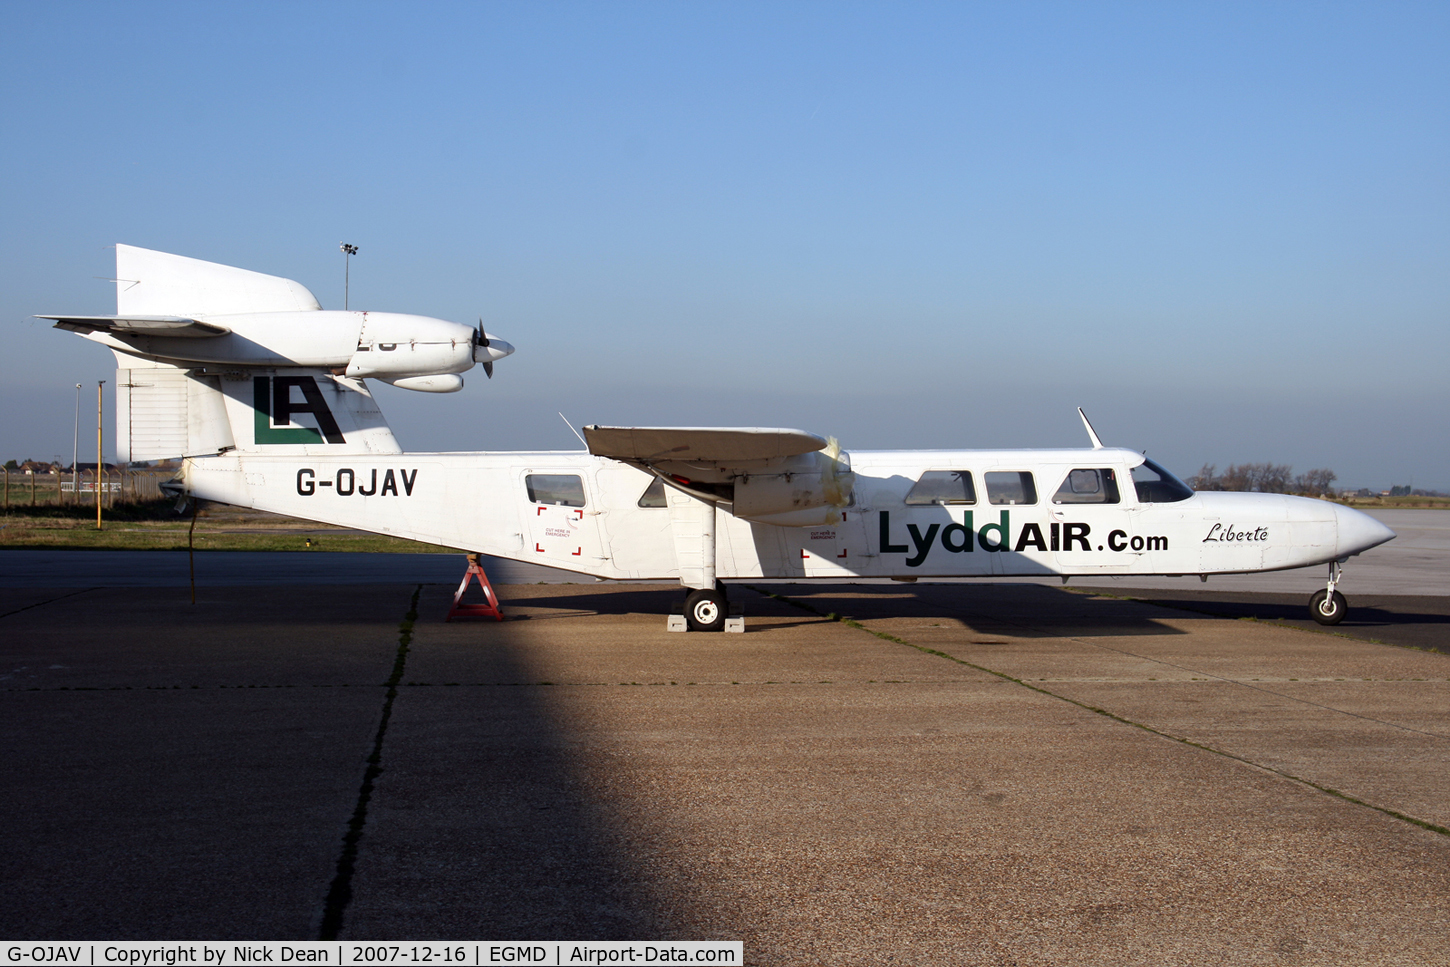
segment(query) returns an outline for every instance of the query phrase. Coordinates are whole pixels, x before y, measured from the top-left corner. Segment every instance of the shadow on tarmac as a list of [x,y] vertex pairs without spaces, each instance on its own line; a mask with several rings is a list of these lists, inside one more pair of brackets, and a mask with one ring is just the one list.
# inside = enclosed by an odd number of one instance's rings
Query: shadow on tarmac
[[[727,584],[730,602],[743,604],[747,619],[762,610],[762,594],[774,594],[790,600],[805,613],[833,614],[854,620],[952,618],[984,634],[1008,633],[1021,637],[1172,635],[1183,633],[1159,620],[1157,616],[1136,603],[1094,599],[1058,588],[1024,584],[775,584],[764,580]],[[506,616],[509,602],[541,608],[559,607],[561,614],[594,613],[663,615],[680,610],[681,589],[656,587],[622,592],[616,584],[608,591],[561,594],[557,586],[509,586],[504,599]]]
[[[44,594],[30,595],[0,621],[0,665],[33,669],[0,687],[0,743],[7,751],[6,783],[0,784],[0,870],[10,889],[0,891],[0,921],[13,939],[315,939],[319,933],[370,754],[380,768],[362,813],[355,868],[332,900],[344,938],[619,938],[690,935],[692,922],[678,898],[687,894],[649,859],[662,849],[596,768],[607,744],[573,717],[527,665],[527,624],[441,624],[450,591],[425,588],[410,654],[398,665],[399,625],[408,598],[403,588],[326,588],[227,588],[207,589],[208,605],[177,605],[175,590],[111,590],[86,607]],[[467,667],[524,687],[408,687],[414,668],[427,662],[439,681],[479,680]],[[383,718],[390,672],[400,684],[385,722]]]
[[342,938],[402,937],[424,933],[441,938],[616,939],[693,935],[689,917],[668,899],[686,892],[655,883],[660,871],[649,866],[648,833],[586,764],[608,757],[607,744],[590,735],[586,724],[571,721],[568,703],[551,702],[515,631],[494,621],[446,624],[422,621],[404,683],[413,675],[413,663],[432,681],[453,672],[461,680],[513,683],[486,687],[401,687],[387,731],[378,779],[362,837],[351,902],[343,917]]
[[1116,597],[1136,599],[1157,605],[1225,618],[1271,621],[1305,629],[1333,633],[1405,647],[1410,647],[1450,654],[1450,596],[1352,595],[1348,597],[1349,609],[1345,618],[1338,626],[1320,626],[1309,617],[1306,598],[1296,594],[1113,588],[1110,593]]

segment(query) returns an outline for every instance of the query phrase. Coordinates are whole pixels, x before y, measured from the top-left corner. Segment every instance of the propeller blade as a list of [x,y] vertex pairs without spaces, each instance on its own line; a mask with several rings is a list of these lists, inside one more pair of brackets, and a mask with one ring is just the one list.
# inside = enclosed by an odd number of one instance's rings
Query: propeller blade
[[487,377],[491,379],[493,374],[493,363],[490,361],[482,363],[482,367]]
[[489,340],[485,332],[483,322],[480,315],[477,333],[477,345],[487,348],[490,344]]

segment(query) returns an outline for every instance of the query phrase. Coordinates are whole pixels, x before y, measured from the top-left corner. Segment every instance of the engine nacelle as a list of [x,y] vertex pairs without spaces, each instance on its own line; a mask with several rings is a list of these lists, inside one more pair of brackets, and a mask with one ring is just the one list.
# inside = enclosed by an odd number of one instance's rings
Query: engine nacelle
[[839,521],[839,510],[849,504],[854,477],[849,468],[849,457],[844,454],[833,456],[824,450],[772,461],[761,471],[735,477],[731,513],[744,519],[783,526],[813,526]]
[[460,391],[464,385],[463,377],[455,373],[438,375],[403,377],[399,378],[379,377],[381,381],[402,389],[432,393],[450,393]]

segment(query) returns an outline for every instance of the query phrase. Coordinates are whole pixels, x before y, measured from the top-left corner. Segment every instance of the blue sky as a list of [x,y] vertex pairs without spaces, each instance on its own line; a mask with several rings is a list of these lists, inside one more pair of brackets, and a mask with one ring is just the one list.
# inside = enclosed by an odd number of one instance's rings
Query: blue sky
[[0,457],[68,457],[76,383],[115,378],[111,354],[28,316],[114,311],[111,244],[125,242],[297,278],[329,308],[342,305],[341,239],[354,243],[352,306],[485,322],[519,351],[453,397],[377,391],[407,449],[568,448],[578,445],[555,411],[578,423],[801,426],[856,448],[1081,445],[1074,405],[1085,406],[1106,442],[1143,449],[1186,476],[1203,463],[1262,461],[1336,469],[1342,485],[1450,487],[1450,8],[1442,4],[367,4],[8,4],[1,15],[0,318],[11,336],[0,362]]

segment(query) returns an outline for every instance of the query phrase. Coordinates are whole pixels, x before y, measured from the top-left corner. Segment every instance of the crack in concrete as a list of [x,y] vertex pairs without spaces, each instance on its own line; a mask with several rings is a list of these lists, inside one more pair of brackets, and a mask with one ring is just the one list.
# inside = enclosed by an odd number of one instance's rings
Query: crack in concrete
[[411,599],[409,609],[399,627],[399,643],[390,677],[385,684],[387,689],[378,726],[353,813],[344,836],[342,850],[337,863],[337,872],[331,884],[325,903],[319,931],[319,940],[337,940],[341,930],[346,910],[352,898],[352,879],[355,871],[360,842],[366,825],[368,807],[376,782],[382,771],[382,754],[386,733],[400,682],[404,673],[422,588],[421,584],[416,587]]

